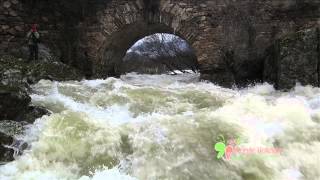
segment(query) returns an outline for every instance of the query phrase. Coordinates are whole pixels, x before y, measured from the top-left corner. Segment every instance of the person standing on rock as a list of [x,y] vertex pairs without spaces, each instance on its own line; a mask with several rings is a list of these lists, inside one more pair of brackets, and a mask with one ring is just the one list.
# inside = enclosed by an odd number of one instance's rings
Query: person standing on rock
[[33,24],[30,30],[27,35],[27,41],[29,49],[29,58],[28,60],[29,62],[33,60],[38,60],[38,45],[40,37],[40,34],[38,33],[36,24]]

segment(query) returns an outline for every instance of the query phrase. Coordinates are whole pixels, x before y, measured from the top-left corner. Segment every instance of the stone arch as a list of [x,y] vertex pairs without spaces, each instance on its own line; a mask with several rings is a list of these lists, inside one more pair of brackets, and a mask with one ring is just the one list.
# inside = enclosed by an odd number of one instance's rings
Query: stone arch
[[[110,45],[112,41],[112,37],[120,39],[129,35],[119,31],[132,28],[136,29],[135,33],[140,32],[145,35],[152,31],[159,32],[170,32],[184,38],[195,50],[198,60],[202,79],[208,80],[224,86],[229,86],[235,82],[239,85],[244,85],[254,82],[260,82],[264,80],[265,63],[271,45],[274,45],[277,39],[292,33],[313,27],[319,27],[319,3],[315,1],[303,0],[299,1],[289,0],[282,2],[278,0],[271,0],[267,2],[262,0],[252,1],[235,0],[231,1],[217,0],[91,0],[72,0],[38,1],[18,0],[5,0],[0,6],[0,19],[1,23],[0,32],[0,53],[11,54],[24,57],[25,51],[17,49],[25,40],[25,33],[29,30],[29,26],[35,21],[40,25],[39,30],[41,31],[42,43],[49,47],[53,56],[84,71],[88,71],[88,76],[93,78],[106,77],[108,72],[108,57],[113,57],[113,53],[118,52],[119,56],[122,49],[118,50]],[[161,30],[158,26],[150,27],[157,24],[164,24]],[[95,76],[91,77],[92,63]],[[146,25],[138,27],[138,23]],[[127,41],[126,46],[132,41]]]
[[96,20],[94,24],[88,22],[93,22],[92,19],[87,21],[83,38],[80,43],[84,51],[88,52],[90,60],[93,62],[94,73],[96,77],[104,77],[113,72],[113,67],[122,60],[127,50],[138,40],[146,36],[157,33],[167,33],[174,34],[186,40],[195,51],[200,67],[200,71],[204,76],[207,72],[206,67],[210,67],[212,64],[209,59],[214,59],[216,51],[215,48],[218,38],[214,38],[215,30],[208,20],[207,7],[203,4],[199,5],[198,1],[180,1],[160,0],[156,1],[144,0],[131,1],[123,0],[113,0],[98,11],[96,15]]
[[[134,72],[140,74],[144,73],[149,74],[159,74],[169,72],[173,74],[175,70],[179,72],[199,72],[199,68],[198,61],[193,48],[182,38],[176,35],[169,33],[157,33],[150,35],[146,36],[134,43],[134,45],[130,47],[123,58],[122,62],[120,66],[120,70],[121,74],[124,74]],[[164,45],[163,42],[168,42]]]

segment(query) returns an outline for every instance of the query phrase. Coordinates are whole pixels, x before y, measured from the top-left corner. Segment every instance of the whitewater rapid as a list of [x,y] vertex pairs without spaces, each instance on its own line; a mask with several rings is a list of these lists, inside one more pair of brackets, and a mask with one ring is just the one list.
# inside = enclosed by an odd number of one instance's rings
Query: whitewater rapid
[[[0,167],[0,180],[15,179],[19,180],[40,179],[50,180],[73,179],[88,180],[92,179],[115,180],[301,180],[320,180],[320,89],[309,86],[304,87],[297,85],[295,89],[289,92],[276,91],[270,84],[262,84],[243,89],[226,89],[207,82],[199,82],[199,75],[187,74],[175,76],[165,75],[146,75],[128,74],[119,79],[111,78],[104,80],[54,82],[43,80],[32,87],[34,92],[32,99],[33,104],[46,107],[53,114],[38,119],[34,125],[28,126],[23,134],[18,137],[27,142],[29,147],[22,156],[18,156],[15,161]],[[230,160],[224,159],[217,159],[214,145],[222,135],[226,140],[239,137],[243,140],[239,146],[244,147],[259,147],[278,148],[282,150],[281,154],[247,154]]]

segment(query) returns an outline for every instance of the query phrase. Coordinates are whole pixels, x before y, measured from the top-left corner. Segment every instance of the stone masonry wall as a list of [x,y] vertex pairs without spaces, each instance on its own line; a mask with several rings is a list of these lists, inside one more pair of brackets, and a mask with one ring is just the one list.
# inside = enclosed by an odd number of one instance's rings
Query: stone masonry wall
[[13,50],[19,49],[30,24],[36,20],[43,36],[43,44],[47,47],[63,61],[82,67],[89,63],[93,65],[92,71],[95,77],[105,77],[112,74],[117,74],[117,69],[128,48],[139,39],[151,34],[164,32],[176,34],[185,39],[194,48],[197,55],[201,73],[203,79],[212,81],[225,86],[230,86],[235,83],[239,85],[243,85],[262,80],[266,49],[277,39],[289,33],[298,31],[307,28],[320,26],[320,1],[314,0],[224,0],[130,0],[75,0],[65,1],[59,0],[55,1],[43,0],[0,0],[0,53],[8,52]]

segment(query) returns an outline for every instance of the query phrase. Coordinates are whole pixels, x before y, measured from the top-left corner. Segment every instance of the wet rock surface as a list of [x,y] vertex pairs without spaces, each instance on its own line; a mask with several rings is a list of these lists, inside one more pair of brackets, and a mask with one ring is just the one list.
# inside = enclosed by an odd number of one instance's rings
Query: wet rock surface
[[42,79],[54,80],[58,81],[79,80],[83,79],[83,75],[78,71],[76,69],[57,61],[48,62],[41,59],[39,61],[35,61],[27,62],[25,59],[17,58],[13,56],[6,55],[0,57],[0,79],[3,84],[16,84],[31,83],[35,83]]
[[20,155],[28,146],[24,141],[14,140],[14,136],[21,133],[25,125],[34,123],[35,120],[45,115],[50,115],[49,111],[42,107],[32,106],[30,97],[31,89],[29,85],[37,82],[42,79],[46,79],[59,81],[76,80],[81,80],[83,76],[76,70],[60,62],[52,61],[47,61],[42,58],[41,60],[37,61],[27,62],[23,59],[8,55],[4,56],[0,56],[0,134],[0,162],[7,162],[13,160],[14,150],[8,146],[12,145]]
[[13,161],[14,159],[13,154],[14,156],[14,151],[13,149],[8,147],[9,146],[13,143],[14,139],[11,137],[1,132],[0,133],[0,165],[5,162]]
[[8,136],[12,137],[23,134],[25,132],[26,126],[29,124],[26,122],[18,122],[10,120],[4,120],[0,121],[0,131]]
[[16,58],[12,56],[2,56],[0,59],[0,114],[0,120],[7,119],[19,121],[25,121],[31,123],[36,119],[44,115],[50,114],[45,108],[30,106],[31,99],[28,94],[30,90],[29,84],[35,83],[42,79],[46,79],[58,81],[77,80],[81,80],[83,76],[76,70],[68,66],[58,62],[47,62],[43,61],[33,62],[28,63],[20,59]]
[[21,89],[20,87],[7,85],[0,85],[0,102],[1,100],[0,107],[0,120],[3,119],[7,119],[18,120],[20,114],[24,114],[27,111],[30,101],[31,103],[31,99],[25,90]]
[[32,106],[30,105],[31,101],[31,99],[26,90],[17,86],[0,85],[0,101],[1,99],[0,108],[0,121],[3,120],[8,119],[20,122],[25,121],[23,122],[33,123],[35,119],[42,117],[44,115],[48,115],[51,113],[42,107]]
[[19,122],[8,120],[3,120],[1,121],[0,122],[0,166],[2,162],[3,163],[9,162],[13,160],[15,155],[21,155],[25,149],[26,149],[30,146],[27,143],[22,140],[17,139],[16,137],[18,137],[23,134],[24,134],[26,128],[27,122]]
[[20,119],[28,123],[34,123],[35,120],[42,117],[42,116],[46,115],[50,115],[51,113],[46,109],[42,107],[34,106],[29,106],[27,109],[27,111]]
[[26,90],[18,86],[0,84],[0,164],[14,160],[14,156],[15,148],[19,155],[29,146],[24,141],[18,141],[13,138],[15,136],[23,133],[25,125],[33,123],[36,119],[41,117],[44,115],[49,115],[49,112],[45,109],[41,107],[30,106],[31,99]]

